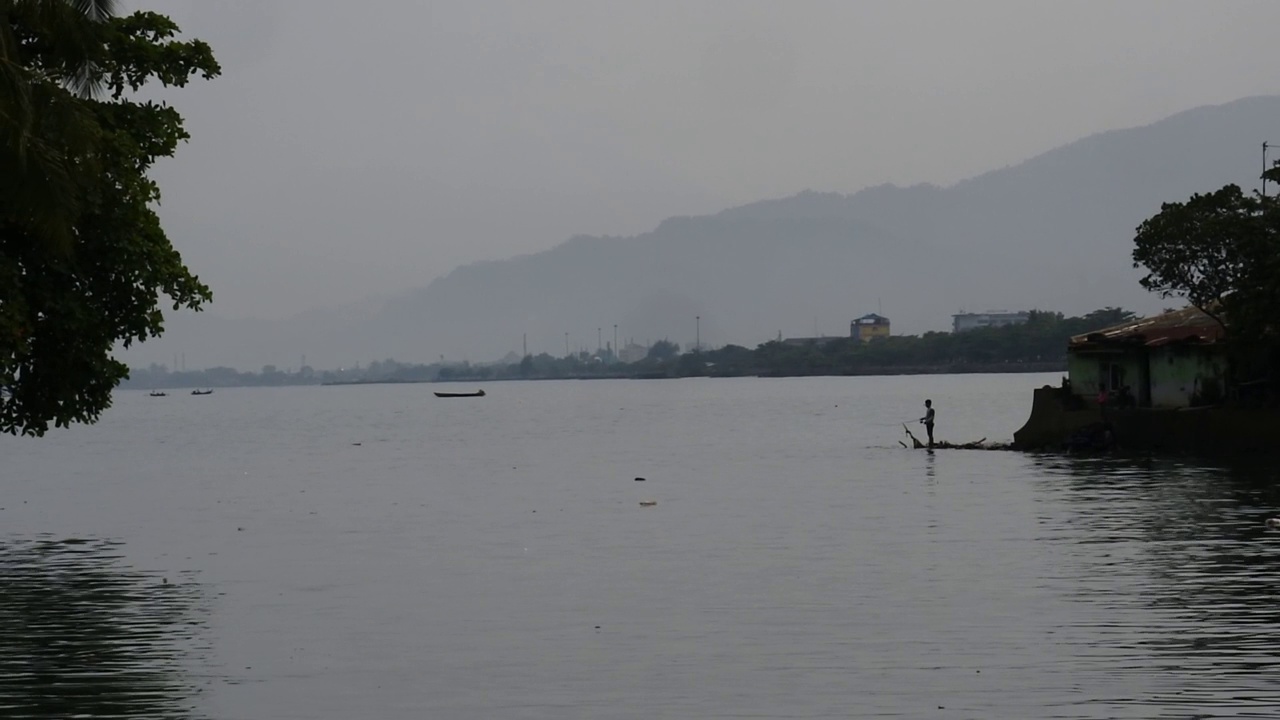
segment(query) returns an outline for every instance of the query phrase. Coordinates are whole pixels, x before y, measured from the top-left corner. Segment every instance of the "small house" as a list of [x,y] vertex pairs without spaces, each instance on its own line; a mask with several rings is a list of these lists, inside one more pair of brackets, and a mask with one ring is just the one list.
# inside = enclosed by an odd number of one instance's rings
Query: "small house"
[[850,330],[850,337],[854,340],[860,342],[866,342],[876,338],[890,337],[890,319],[874,313],[871,313],[851,321]]
[[1068,347],[1068,371],[1071,393],[1087,399],[1095,398],[1104,391],[1122,404],[1127,402],[1139,407],[1171,409],[1215,404],[1223,399],[1227,380],[1227,363],[1224,344],[1225,330],[1218,321],[1196,308],[1185,308],[1072,337]]

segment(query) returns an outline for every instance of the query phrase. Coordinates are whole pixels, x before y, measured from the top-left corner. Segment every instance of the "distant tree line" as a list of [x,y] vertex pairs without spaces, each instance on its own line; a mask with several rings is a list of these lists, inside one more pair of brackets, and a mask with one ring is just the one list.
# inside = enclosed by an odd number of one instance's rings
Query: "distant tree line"
[[958,333],[932,332],[917,336],[893,336],[862,343],[846,337],[800,344],[771,341],[752,349],[734,345],[707,350],[682,352],[679,344],[666,340],[655,342],[644,359],[630,363],[620,362],[607,351],[556,357],[545,353],[524,356],[519,362],[490,364],[454,363],[406,364],[390,359],[373,362],[366,366],[319,372],[309,367],[284,370],[268,365],[255,374],[222,367],[199,371],[171,371],[160,364],[133,370],[125,386],[143,388],[259,386],[536,379],[840,375],[1001,371],[1052,371],[1065,367],[1067,341],[1073,336],[1132,320],[1136,314],[1120,308],[1107,307],[1075,318],[1054,312],[1032,311],[1026,324],[981,328]]
[[685,353],[669,361],[654,364],[651,357],[642,362],[653,372],[663,372],[670,376],[734,376],[751,375],[776,376],[837,375],[1001,371],[1052,371],[1065,367],[1067,345],[1070,337],[1135,319],[1135,313],[1111,306],[1079,317],[1065,317],[1059,312],[1032,311],[1026,324],[974,329],[958,333],[932,332],[917,336],[893,336],[861,342],[845,337],[799,344],[771,341],[752,349],[731,345],[700,353]]

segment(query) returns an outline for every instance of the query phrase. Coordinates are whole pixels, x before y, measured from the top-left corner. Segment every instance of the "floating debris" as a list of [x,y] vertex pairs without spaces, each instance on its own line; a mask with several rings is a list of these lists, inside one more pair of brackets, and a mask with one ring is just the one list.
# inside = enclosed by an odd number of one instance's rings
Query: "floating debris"
[[973,442],[963,443],[952,443],[945,441],[936,441],[931,445],[918,439],[904,423],[904,430],[913,443],[909,446],[900,439],[899,444],[908,449],[960,449],[983,450],[1011,450],[1013,445],[1006,443],[987,443],[985,437]]

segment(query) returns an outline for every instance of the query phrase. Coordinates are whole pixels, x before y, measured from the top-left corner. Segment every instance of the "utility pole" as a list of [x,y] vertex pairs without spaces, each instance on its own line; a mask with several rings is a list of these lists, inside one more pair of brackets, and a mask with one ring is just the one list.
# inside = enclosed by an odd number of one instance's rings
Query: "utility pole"
[[602,349],[602,328],[598,327],[597,331],[598,335],[597,356]]
[[696,327],[695,344],[695,352],[701,352],[700,333],[700,315],[697,316],[695,316]]
[[522,358],[528,356],[527,345],[527,333],[522,334]]
[[1262,189],[1261,193],[1264,198],[1266,197],[1266,173],[1268,169],[1268,161],[1267,156],[1269,145],[1265,140],[1262,144],[1263,173],[1262,178]]
[[570,351],[569,338],[569,333],[565,331],[565,338],[566,358],[570,357],[571,353]]
[[614,333],[613,354],[613,359],[616,360],[618,359],[618,327],[616,323],[613,326]]

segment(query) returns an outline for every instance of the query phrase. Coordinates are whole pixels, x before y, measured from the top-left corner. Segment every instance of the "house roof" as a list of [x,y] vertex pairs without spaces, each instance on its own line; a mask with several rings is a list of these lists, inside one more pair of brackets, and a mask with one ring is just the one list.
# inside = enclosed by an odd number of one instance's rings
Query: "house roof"
[[870,313],[855,319],[855,322],[859,321],[868,320],[876,322],[889,322],[888,318],[875,313]]
[[1070,349],[1112,344],[1138,344],[1152,347],[1179,342],[1213,343],[1222,340],[1225,335],[1222,325],[1197,308],[1189,307],[1183,309],[1146,318],[1139,319],[1072,337],[1069,343]]

